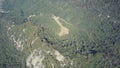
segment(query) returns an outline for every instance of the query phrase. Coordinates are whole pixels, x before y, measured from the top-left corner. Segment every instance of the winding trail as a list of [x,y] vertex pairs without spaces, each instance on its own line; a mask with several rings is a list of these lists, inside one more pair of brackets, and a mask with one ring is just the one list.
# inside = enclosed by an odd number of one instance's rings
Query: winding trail
[[[60,32],[58,34],[60,37],[66,35],[70,34],[69,33],[69,29],[67,27],[63,26],[61,22],[59,21],[61,20],[66,24],[71,25],[73,25],[69,23],[62,18],[58,17],[59,16],[52,15],[52,19],[56,21],[55,22],[60,26]],[[35,15],[30,15],[30,17],[29,15],[27,19],[30,20],[30,18],[37,16]]]
[[69,34],[69,29],[62,25],[62,24],[59,19],[61,18],[58,17],[53,15],[52,17],[60,27],[61,30],[58,35],[61,36],[63,36]]

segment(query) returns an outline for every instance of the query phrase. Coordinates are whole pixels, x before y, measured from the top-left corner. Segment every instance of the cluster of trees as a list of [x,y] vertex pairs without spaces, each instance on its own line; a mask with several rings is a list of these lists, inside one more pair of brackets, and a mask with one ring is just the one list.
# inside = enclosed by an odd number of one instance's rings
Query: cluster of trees
[[11,40],[10,42],[9,37],[7,37],[7,31],[6,33],[7,30],[4,24],[9,22],[3,22],[1,19],[0,24],[0,68],[21,68],[19,67],[25,68],[25,64],[22,64],[26,62],[25,61],[23,57],[24,57],[23,53],[18,52],[14,46],[13,45],[15,44],[11,43]]
[[[70,58],[72,59],[77,57],[78,59],[78,53],[81,56],[85,56],[87,57],[87,61],[84,62],[90,61],[91,57],[90,59],[89,55],[93,55],[91,56],[94,57],[93,65],[97,66],[96,65],[97,62],[100,65],[97,67],[101,68],[99,67],[105,67],[110,68],[114,67],[118,68],[120,63],[119,64],[120,59],[119,56],[120,58],[119,48],[120,48],[119,44],[120,40],[120,27],[119,14],[120,14],[118,9],[120,8],[119,3],[119,1],[118,0],[112,1],[114,0],[109,1],[105,0],[105,2],[101,2],[105,4],[109,4],[108,6],[104,5],[100,6],[101,5],[97,6],[97,7],[94,11],[98,10],[99,9],[101,13],[105,14],[103,18],[101,18],[101,19],[97,25],[94,25],[93,30],[91,31],[93,36],[92,36],[93,38],[88,40],[86,39],[81,40],[82,37],[79,35],[78,35],[79,33],[75,34],[78,36],[76,37],[72,36],[71,39],[60,40],[58,39],[53,40],[53,39],[52,40],[45,36],[44,35],[44,39],[48,44],[52,45],[52,47],[58,50],[66,56],[72,57]],[[105,17],[105,15],[109,15],[109,13],[111,17],[109,18]],[[101,56],[103,57],[99,58],[97,56],[99,54],[103,55]],[[48,36],[51,38],[54,38],[56,36]],[[46,32],[49,34],[46,35],[52,35],[48,33],[50,32]],[[80,60],[81,59],[77,60],[75,60],[79,62]],[[76,39],[73,38],[78,38]],[[117,9],[116,7],[117,5]],[[94,58],[96,57],[98,58]],[[105,8],[106,7],[108,8]],[[111,7],[113,8],[110,8]],[[97,59],[99,60],[96,60]]]

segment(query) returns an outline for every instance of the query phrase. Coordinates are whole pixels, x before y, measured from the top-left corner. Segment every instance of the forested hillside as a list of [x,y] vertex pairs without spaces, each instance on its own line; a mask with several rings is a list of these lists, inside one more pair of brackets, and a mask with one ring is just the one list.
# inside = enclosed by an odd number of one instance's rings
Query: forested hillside
[[7,67],[8,68],[26,68],[24,67],[31,68],[119,68],[120,66],[120,14],[119,9],[120,11],[120,1],[118,0],[5,0],[1,0],[0,7],[1,11],[0,12],[0,61],[0,67],[3,68]]

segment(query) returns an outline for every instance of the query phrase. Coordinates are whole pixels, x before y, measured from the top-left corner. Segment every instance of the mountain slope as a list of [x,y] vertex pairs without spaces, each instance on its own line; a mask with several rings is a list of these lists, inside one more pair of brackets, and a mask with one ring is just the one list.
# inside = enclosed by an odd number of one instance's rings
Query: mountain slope
[[[14,63],[18,61],[22,66],[22,68],[26,67],[31,68],[102,68],[118,68],[120,67],[119,62],[120,52],[119,47],[120,49],[120,35],[119,37],[120,31],[120,25],[119,21],[120,11],[119,13],[120,5],[119,7],[120,1],[116,0],[103,0],[105,1],[97,0],[65,0],[5,0],[2,5],[4,12],[0,12],[0,23],[1,27],[0,28],[1,32],[0,39],[1,39],[0,44],[1,48],[9,48],[7,49],[1,49],[1,55],[3,54],[2,51],[3,51],[8,54],[4,58],[5,60],[0,60],[2,65],[8,61],[5,58],[6,57],[10,56],[14,57],[20,60],[9,60],[9,62],[13,62]],[[4,55],[0,57],[2,57],[2,59]]]

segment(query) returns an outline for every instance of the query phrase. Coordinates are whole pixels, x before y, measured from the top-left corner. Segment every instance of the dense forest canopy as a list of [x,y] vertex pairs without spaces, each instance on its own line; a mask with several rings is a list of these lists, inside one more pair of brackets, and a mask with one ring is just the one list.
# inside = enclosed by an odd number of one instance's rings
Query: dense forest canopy
[[[2,68],[6,67],[12,68],[19,68],[19,67],[23,68],[27,67],[30,68],[119,68],[120,66],[120,33],[120,11],[119,13],[120,7],[120,1],[118,0],[0,0],[0,59],[0,67]],[[17,67],[16,67],[14,63],[18,63]]]

